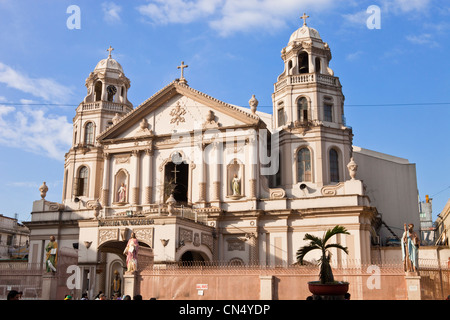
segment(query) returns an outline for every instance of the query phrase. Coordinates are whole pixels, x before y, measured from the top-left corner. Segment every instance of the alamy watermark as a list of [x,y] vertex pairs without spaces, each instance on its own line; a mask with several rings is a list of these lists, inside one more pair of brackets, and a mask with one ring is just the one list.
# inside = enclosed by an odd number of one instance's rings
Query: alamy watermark
[[372,5],[367,8],[366,13],[370,15],[366,20],[366,24],[367,28],[371,30],[376,29],[381,29],[381,10],[379,6],[375,5]]
[[66,23],[66,25],[69,30],[77,29],[81,29],[81,10],[79,6],[75,5],[69,5],[71,6],[67,7],[66,13],[71,15],[67,18]]

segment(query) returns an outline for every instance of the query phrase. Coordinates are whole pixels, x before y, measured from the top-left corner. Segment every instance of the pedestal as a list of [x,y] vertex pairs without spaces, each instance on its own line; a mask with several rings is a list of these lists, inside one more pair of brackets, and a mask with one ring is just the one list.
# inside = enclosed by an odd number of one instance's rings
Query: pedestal
[[272,300],[273,298],[273,276],[269,275],[271,276],[260,276],[260,300]]
[[124,290],[123,294],[125,295],[129,295],[133,300],[133,298],[136,294],[135,290],[136,288],[136,283],[137,275],[134,273],[125,273],[123,277],[124,279],[124,287],[123,285]]
[[41,299],[44,300],[55,300],[57,299],[56,295],[57,285],[57,278],[54,274],[50,273],[46,274],[44,274],[42,278],[42,294]]
[[407,296],[408,300],[421,300],[421,290],[420,281],[421,277],[416,274],[411,275],[407,273],[405,277],[406,281]]

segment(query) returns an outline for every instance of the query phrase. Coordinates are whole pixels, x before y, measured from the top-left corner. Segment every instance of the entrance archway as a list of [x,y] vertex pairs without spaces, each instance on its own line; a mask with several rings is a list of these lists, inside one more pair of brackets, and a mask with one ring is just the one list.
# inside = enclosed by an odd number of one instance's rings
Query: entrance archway
[[188,250],[182,254],[179,261],[183,265],[201,264],[205,264],[209,261],[209,257],[208,259],[207,255],[200,251],[190,250]]

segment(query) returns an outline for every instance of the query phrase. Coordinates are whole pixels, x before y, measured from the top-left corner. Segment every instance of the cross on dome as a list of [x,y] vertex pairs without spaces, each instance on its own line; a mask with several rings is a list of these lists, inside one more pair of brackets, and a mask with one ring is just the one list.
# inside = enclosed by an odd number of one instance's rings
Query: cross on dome
[[111,58],[111,52],[115,49],[110,46],[109,47],[106,51],[109,51],[109,55],[108,58]]
[[308,25],[306,23],[306,19],[310,17],[304,13],[303,16],[302,16],[299,18],[304,20],[303,25],[304,26]]

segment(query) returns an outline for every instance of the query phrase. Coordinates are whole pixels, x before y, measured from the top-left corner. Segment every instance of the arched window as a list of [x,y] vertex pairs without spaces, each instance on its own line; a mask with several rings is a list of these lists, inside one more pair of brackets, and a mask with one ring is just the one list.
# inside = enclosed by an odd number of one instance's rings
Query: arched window
[[88,122],[85,126],[85,136],[84,143],[87,145],[93,145],[94,143],[94,126],[92,122]]
[[303,148],[298,151],[297,156],[297,182],[313,181],[312,180],[311,161],[311,156],[310,152],[308,148]]
[[317,73],[321,73],[321,59],[318,57],[316,57],[315,62],[315,72]]
[[278,117],[278,126],[284,126],[286,123],[284,108],[284,106],[282,103],[280,108],[279,106],[277,117]]
[[102,83],[101,81],[97,81],[95,84],[94,92],[95,94],[95,101],[100,101],[102,97]]
[[88,169],[85,165],[79,169],[78,179],[77,177],[76,181],[77,183],[75,187],[75,195],[78,196],[87,196],[88,192]]
[[297,105],[297,113],[298,121],[303,122],[307,122],[308,120],[308,102],[306,98],[304,97],[302,97],[298,100]]
[[330,181],[333,182],[339,182],[339,157],[338,152],[334,149],[330,149],[329,154],[329,159],[330,177]]
[[301,52],[298,57],[298,61],[299,71],[300,74],[309,73],[309,57],[307,52]]

